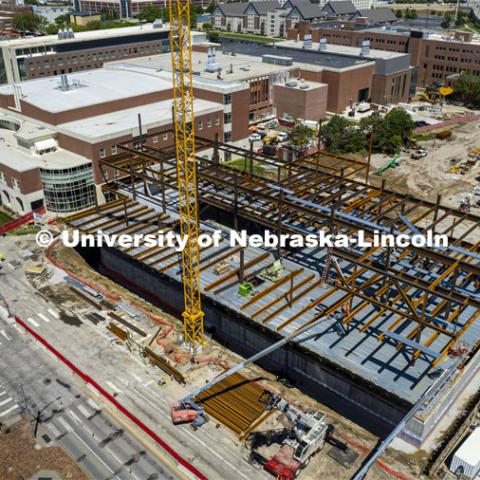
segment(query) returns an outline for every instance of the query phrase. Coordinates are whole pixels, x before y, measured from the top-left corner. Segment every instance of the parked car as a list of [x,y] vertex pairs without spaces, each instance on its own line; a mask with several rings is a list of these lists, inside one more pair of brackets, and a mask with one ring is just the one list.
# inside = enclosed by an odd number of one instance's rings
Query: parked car
[[280,142],[285,142],[288,138],[289,136],[287,132],[284,132],[282,131],[277,133],[277,136]]
[[425,157],[428,153],[428,151],[424,149],[419,149],[411,154],[411,158],[414,159],[420,159]]
[[262,141],[261,140],[262,138],[260,134],[256,133],[253,133],[248,137],[250,142]]

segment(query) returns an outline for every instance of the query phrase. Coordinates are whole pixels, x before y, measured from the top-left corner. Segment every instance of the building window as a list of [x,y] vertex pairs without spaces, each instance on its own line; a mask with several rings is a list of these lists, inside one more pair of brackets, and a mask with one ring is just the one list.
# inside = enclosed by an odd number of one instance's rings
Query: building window
[[2,172],[0,172],[0,182],[5,183],[6,183],[6,178],[4,173]]
[[232,134],[230,133],[232,132],[225,132],[224,135],[224,141],[227,142],[231,141]]
[[106,152],[105,148],[100,148],[99,151],[99,157],[102,159],[106,157]]
[[112,145],[111,149],[111,153],[112,155],[116,155],[118,151],[117,149],[117,145]]
[[152,138],[152,142],[155,144],[159,143],[158,142],[158,136],[153,136]]
[[231,104],[231,94],[227,94],[225,95],[224,96],[224,102],[225,106],[227,104]]
[[211,128],[212,126],[212,122],[210,118],[207,122],[207,128]]
[[168,140],[168,132],[164,132],[162,136],[163,141],[164,140]]
[[15,189],[19,189],[20,187],[20,185],[18,179],[14,177],[12,177],[12,187]]
[[203,130],[203,123],[201,120],[198,124],[198,128],[199,130]]
[[218,126],[220,125],[220,118],[218,117],[216,117],[215,121],[215,125]]
[[231,113],[225,113],[224,116],[224,124],[228,124],[231,123]]

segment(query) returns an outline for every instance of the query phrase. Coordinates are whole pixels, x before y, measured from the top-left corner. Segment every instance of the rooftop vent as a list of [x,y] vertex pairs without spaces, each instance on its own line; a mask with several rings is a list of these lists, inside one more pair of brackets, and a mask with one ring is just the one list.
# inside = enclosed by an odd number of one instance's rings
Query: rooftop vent
[[299,84],[295,81],[289,81],[285,83],[286,86],[291,87],[295,87]]
[[154,30],[156,28],[161,28],[163,27],[163,23],[162,19],[155,19],[153,23],[153,26]]
[[325,38],[321,38],[319,42],[319,48],[318,46],[319,51],[326,51],[327,47],[327,39]]
[[216,59],[216,49],[214,48],[209,48],[208,51],[208,55],[207,64],[205,69],[206,71],[211,73],[216,72],[220,70],[220,66]]
[[311,49],[312,47],[312,35],[310,34],[306,34],[304,35],[303,48],[306,49]]
[[300,89],[307,89],[309,88],[309,84],[307,83],[301,83],[299,86]]
[[360,56],[365,57],[369,55],[370,53],[370,41],[368,40],[364,40],[361,45],[360,54]]

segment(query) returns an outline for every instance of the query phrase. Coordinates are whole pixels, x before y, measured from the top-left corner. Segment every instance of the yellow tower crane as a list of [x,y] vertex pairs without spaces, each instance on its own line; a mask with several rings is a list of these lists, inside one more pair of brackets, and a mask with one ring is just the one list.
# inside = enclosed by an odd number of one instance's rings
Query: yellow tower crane
[[173,106],[179,202],[180,226],[182,236],[187,236],[188,240],[182,254],[182,266],[184,293],[184,342],[194,351],[204,343],[204,330],[203,321],[204,315],[201,305],[200,274],[199,266],[200,255],[198,246],[199,224],[197,193],[194,126],[194,112],[192,82],[192,65],[190,23],[190,1],[169,0],[170,39],[173,79]]

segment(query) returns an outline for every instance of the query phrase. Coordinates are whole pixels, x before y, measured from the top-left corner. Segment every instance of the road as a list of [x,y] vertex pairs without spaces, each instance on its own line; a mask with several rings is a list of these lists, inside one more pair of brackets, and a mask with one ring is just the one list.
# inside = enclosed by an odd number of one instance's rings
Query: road
[[[271,479],[266,472],[249,464],[238,446],[238,440],[234,434],[211,421],[200,430],[194,433],[188,426],[176,427],[171,423],[169,411],[171,404],[187,392],[186,388],[176,384],[160,390],[156,381],[162,377],[160,370],[143,363],[138,355],[131,352],[112,338],[112,334],[102,324],[94,325],[79,314],[79,325],[68,324],[60,319],[60,309],[37,294],[26,278],[22,267],[15,269],[6,264],[0,275],[1,291],[11,310],[36,332],[112,395],[126,408],[164,440],[187,461],[209,479],[235,478],[241,480]],[[0,382],[9,385],[9,395],[21,406],[21,396],[15,392],[19,383],[23,383],[27,398],[35,399],[37,410],[61,395],[63,404],[53,402],[44,412],[45,424],[53,426],[53,436],[95,478],[137,478],[143,480],[158,478],[177,478],[183,474],[172,461],[168,467],[149,454],[138,455],[144,450],[128,432],[129,427],[125,426],[122,434],[104,445],[101,441],[110,437],[120,427],[104,412],[95,415],[97,406],[80,392],[86,385],[69,373],[60,377],[58,373],[66,368],[18,326],[0,321],[11,340],[0,337],[1,346],[6,367]],[[10,238],[1,239],[0,250],[7,255],[7,262],[13,258],[21,259],[20,250]],[[153,442],[137,428],[141,440]],[[90,391],[97,405],[104,400]],[[55,409],[64,409],[59,413],[52,413]],[[160,455],[167,456],[159,448]]]

